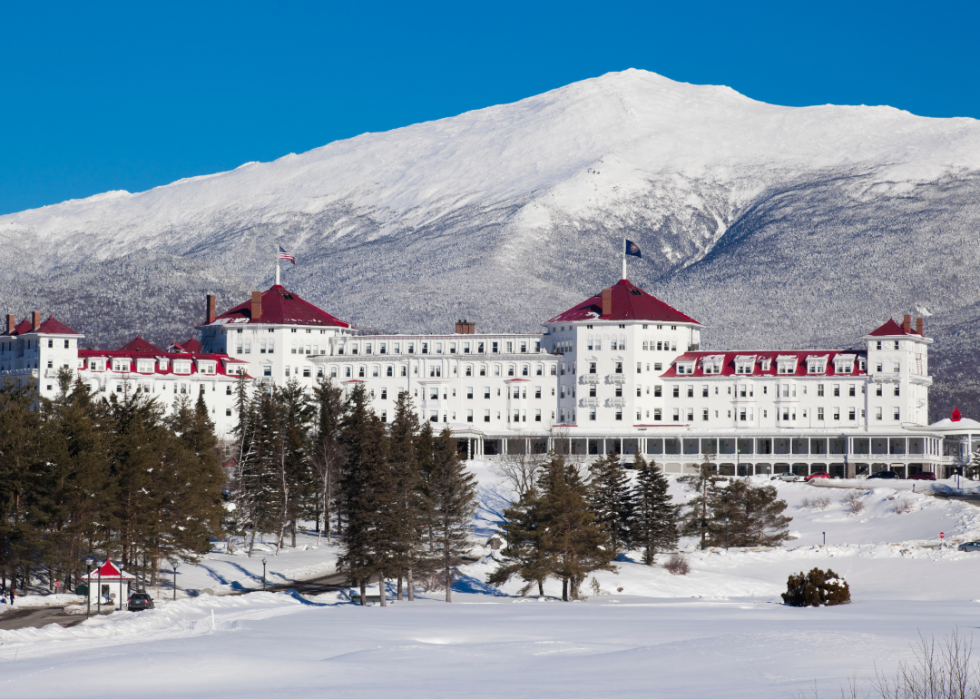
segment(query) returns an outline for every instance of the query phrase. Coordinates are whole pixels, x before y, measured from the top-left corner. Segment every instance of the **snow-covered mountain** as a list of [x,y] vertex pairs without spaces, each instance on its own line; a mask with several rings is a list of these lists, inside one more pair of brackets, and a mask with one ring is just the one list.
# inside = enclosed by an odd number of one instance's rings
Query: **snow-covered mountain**
[[970,119],[928,119],[887,107],[782,107],[756,102],[725,87],[688,85],[633,69],[582,82],[517,102],[379,134],[368,134],[265,164],[249,163],[230,172],[180,181],[142,193],[115,192],[0,217],[0,301],[18,314],[40,305],[89,334],[95,342],[116,342],[138,329],[161,342],[184,335],[203,313],[203,293],[216,290],[223,308],[270,284],[277,240],[299,259],[284,283],[331,312],[365,329],[446,331],[457,317],[474,318],[483,329],[535,329],[539,322],[619,278],[621,240],[624,235],[640,243],[645,260],[631,263],[630,278],[708,325],[707,346],[796,346],[849,344],[887,318],[925,306],[935,314],[927,322],[939,378],[933,401],[937,413],[956,402],[980,415],[980,382],[975,378],[980,257],[980,122]]

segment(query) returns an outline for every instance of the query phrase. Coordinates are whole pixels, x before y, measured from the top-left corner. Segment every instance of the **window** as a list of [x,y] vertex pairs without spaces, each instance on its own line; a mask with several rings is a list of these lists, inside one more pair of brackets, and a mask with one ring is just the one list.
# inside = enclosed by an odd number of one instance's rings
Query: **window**
[[654,409],[654,420],[657,421],[662,421],[662,409],[657,408],[659,409]]
[[382,388],[381,391],[380,397],[383,401],[387,399],[387,388]]
[[636,373],[639,374],[642,372],[642,363],[638,362],[637,363],[637,369]]
[[676,385],[672,387],[672,397],[675,398],[679,398],[680,396],[680,387]]
[[491,395],[491,390],[489,386],[485,386],[484,389],[484,399],[490,399]]
[[434,410],[430,411],[430,422],[435,423],[439,422],[438,417],[438,412],[437,410]]
[[490,422],[490,410],[488,410],[490,409],[484,410],[484,422]]
[[662,386],[656,385],[658,386],[654,386],[654,397],[658,398],[662,397]]
[[876,387],[876,396],[883,396],[883,385],[881,384],[877,384]]
[[702,420],[704,421],[708,421],[709,419],[709,410],[705,408],[702,412]]
[[894,396],[900,396],[900,385],[896,384],[894,387],[893,392],[894,390]]
[[473,410],[467,410],[467,417],[466,421],[471,424],[474,420],[473,419]]
[[834,384],[833,387],[833,396],[835,397],[839,397],[840,395],[840,385],[838,384]]
[[636,392],[637,397],[642,397],[642,387],[637,385]]
[[529,376],[529,365],[523,365],[522,368],[522,376]]
[[597,372],[597,367],[596,362],[590,362],[589,365],[589,373],[592,374],[596,374]]
[[673,422],[677,423],[680,422],[680,413],[679,409],[674,409],[673,412]]
[[464,369],[464,375],[468,377],[473,375],[472,374],[472,365],[466,365]]
[[817,384],[817,396],[820,397],[824,397],[824,385],[822,384]]
[[536,386],[535,389],[535,396],[533,396],[537,399],[540,399],[542,394],[540,386]]
[[690,407],[687,411],[687,421],[689,422],[693,422],[694,418],[694,409]]
[[535,422],[540,422],[542,421],[541,416],[541,410],[536,408],[535,413],[535,417],[534,415]]
[[833,407],[833,418],[836,422],[840,420],[840,409],[839,407],[835,407],[834,409]]
[[[702,385],[702,397],[709,397],[709,386],[707,385]],[[744,384],[743,386],[743,398],[744,396]]]
[[271,377],[272,375],[272,366],[270,365],[264,365],[263,368],[263,376],[267,377]]
[[883,419],[883,411],[882,407],[876,407],[875,412],[875,416],[876,420],[880,420],[879,421]]
[[596,414],[597,412],[595,408],[590,408],[589,413],[589,420],[592,421],[596,421]]
[[894,409],[893,416],[895,421],[899,421],[900,419],[900,408],[896,407]]
[[856,395],[856,385],[851,384],[853,385],[849,385],[848,389],[848,393],[850,397],[855,397]]
[[621,408],[617,408],[615,412],[615,420],[618,421],[622,421],[622,416],[623,412]]
[[900,344],[898,340],[894,341],[894,348],[895,350],[899,350],[900,348]]
[[689,385],[688,387],[687,385],[687,397],[692,398],[694,397],[694,387],[693,385]]
[[231,385],[227,385],[226,388],[226,395],[230,396],[233,395],[233,389]]
[[623,363],[621,362],[616,362],[615,364],[615,368],[614,372],[617,374],[622,374],[623,372]]
[[851,421],[855,421],[856,419],[856,409],[854,408],[850,408],[849,411],[849,420]]

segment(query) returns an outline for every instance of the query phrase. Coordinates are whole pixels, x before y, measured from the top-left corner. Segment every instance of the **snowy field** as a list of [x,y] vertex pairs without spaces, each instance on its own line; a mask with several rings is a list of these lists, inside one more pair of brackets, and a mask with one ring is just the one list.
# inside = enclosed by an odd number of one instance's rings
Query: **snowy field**
[[[222,596],[223,592],[261,585],[261,557],[268,559],[271,583],[332,572],[338,550],[304,534],[298,550],[245,555],[211,554],[198,565],[178,568],[180,588],[212,588],[218,595],[162,601],[156,610],[135,614],[119,613],[71,627],[0,631],[0,697],[124,696],[169,697],[357,697],[396,696],[559,697],[637,696],[690,697],[789,697],[816,687],[828,697],[851,675],[868,678],[876,668],[890,672],[900,659],[909,658],[919,634],[946,636],[956,627],[969,635],[980,623],[980,555],[939,548],[938,532],[945,531],[946,542],[980,538],[980,508],[884,485],[860,490],[864,510],[855,515],[840,502],[848,490],[779,482],[796,538],[776,550],[696,550],[690,541],[683,542],[692,573],[673,577],[659,564],[649,568],[624,555],[614,573],[596,574],[600,594],[585,584],[586,601],[570,603],[515,597],[519,582],[495,591],[482,583],[493,564],[481,544],[492,525],[492,514],[482,513],[474,552],[486,555],[480,562],[462,567],[452,606],[441,602],[439,593],[424,594],[418,602],[363,608],[350,604],[343,593],[307,598],[288,592]],[[814,567],[832,568],[850,583],[853,603],[838,607],[800,610],[781,605],[787,575]],[[828,496],[827,509],[803,508],[803,500]],[[557,596],[559,583],[549,583],[545,593]],[[493,478],[479,470],[485,492]]]

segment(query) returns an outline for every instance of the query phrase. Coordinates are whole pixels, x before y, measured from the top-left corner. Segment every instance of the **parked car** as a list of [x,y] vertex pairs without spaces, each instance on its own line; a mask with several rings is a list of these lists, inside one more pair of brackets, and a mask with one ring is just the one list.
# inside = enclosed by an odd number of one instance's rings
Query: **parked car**
[[980,541],[962,542],[958,547],[958,551],[971,552],[975,552],[980,551]]
[[925,480],[934,481],[936,480],[936,476],[934,472],[930,472],[922,471],[924,472],[917,473],[911,476],[911,480]]
[[825,472],[816,472],[809,475],[804,478],[805,482],[809,482],[814,479],[823,478],[830,478],[829,473]]
[[887,471],[881,471],[874,473],[869,476],[869,479],[898,479],[898,474],[893,471],[885,470]]
[[145,592],[132,592],[128,599],[128,611],[141,611],[154,608],[154,604],[152,598]]
[[772,477],[771,480],[779,480],[789,482],[796,482],[801,478],[795,474],[791,472],[785,472],[783,473],[777,474]]

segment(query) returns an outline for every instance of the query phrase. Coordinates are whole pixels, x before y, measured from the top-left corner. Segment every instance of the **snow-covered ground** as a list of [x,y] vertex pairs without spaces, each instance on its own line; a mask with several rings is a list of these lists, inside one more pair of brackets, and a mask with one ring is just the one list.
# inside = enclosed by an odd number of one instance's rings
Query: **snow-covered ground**
[[[635,556],[622,556],[615,573],[598,573],[599,595],[586,583],[587,601],[572,603],[516,597],[517,581],[497,591],[482,582],[494,565],[482,543],[494,517],[484,512],[474,550],[486,554],[481,561],[462,567],[452,606],[441,602],[439,593],[423,594],[418,602],[360,608],[338,593],[307,599],[290,592],[221,596],[221,592],[261,585],[261,557],[265,555],[274,581],[331,572],[338,552],[334,546],[313,547],[315,536],[303,535],[300,549],[252,556],[209,554],[199,565],[178,568],[181,588],[212,588],[219,595],[161,601],[154,611],[92,619],[76,627],[0,631],[0,696],[155,696],[426,697],[465,694],[475,696],[552,696],[787,697],[816,686],[828,696],[849,676],[867,677],[908,657],[919,633],[940,636],[980,624],[980,556],[939,547],[939,531],[950,541],[980,538],[980,509],[964,502],[943,500],[887,485],[857,490],[865,509],[856,515],[840,500],[852,491],[778,482],[779,494],[788,501],[795,539],[773,550],[697,550],[689,540],[682,545],[692,569],[688,576],[672,576],[659,564],[644,567]],[[823,609],[792,609],[780,604],[787,575],[814,567],[831,568],[851,584],[853,604]],[[828,496],[826,509],[803,507],[803,502]],[[482,467],[478,471],[484,489],[494,484]],[[548,583],[546,594],[557,595],[558,583]]]

